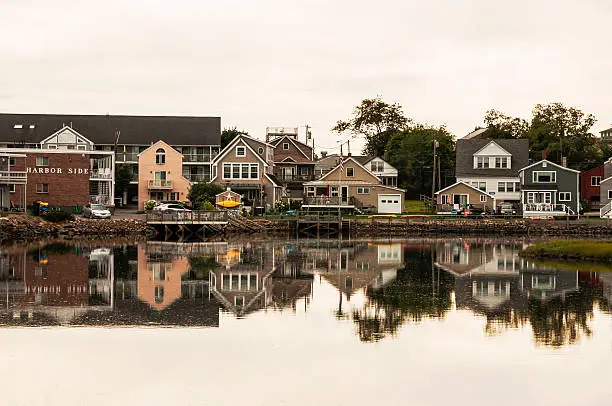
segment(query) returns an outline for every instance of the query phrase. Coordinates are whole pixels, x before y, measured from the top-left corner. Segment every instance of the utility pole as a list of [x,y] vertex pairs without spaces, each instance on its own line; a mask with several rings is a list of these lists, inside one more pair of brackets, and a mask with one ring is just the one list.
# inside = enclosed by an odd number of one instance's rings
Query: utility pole
[[435,194],[436,174],[436,155],[437,141],[434,137],[433,148],[433,155],[432,176],[432,204],[434,204],[435,198]]
[[305,144],[308,145],[309,134],[309,130],[310,126],[307,124],[305,125],[306,135],[305,140]]

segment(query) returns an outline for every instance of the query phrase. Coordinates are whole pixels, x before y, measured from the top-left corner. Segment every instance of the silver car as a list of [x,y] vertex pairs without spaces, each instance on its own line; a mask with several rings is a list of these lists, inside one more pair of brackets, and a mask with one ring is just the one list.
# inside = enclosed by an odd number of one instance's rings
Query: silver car
[[111,217],[110,211],[105,205],[99,204],[87,204],[83,209],[83,216],[90,218],[96,218],[107,219]]

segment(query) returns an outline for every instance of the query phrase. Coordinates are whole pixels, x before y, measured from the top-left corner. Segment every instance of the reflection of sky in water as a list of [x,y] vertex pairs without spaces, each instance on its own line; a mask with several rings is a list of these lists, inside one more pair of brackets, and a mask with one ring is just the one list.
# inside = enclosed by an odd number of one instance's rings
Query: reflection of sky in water
[[[279,242],[218,245],[190,260],[197,250],[156,246],[88,248],[71,246],[5,251],[0,260],[2,323],[15,326],[33,324],[79,324],[80,328],[25,329],[1,328],[0,341],[6,350],[0,355],[4,389],[20,388],[18,394],[8,391],[9,404],[81,404],[84,398],[91,404],[216,404],[406,404],[407,389],[413,404],[437,404],[462,399],[476,405],[494,397],[499,404],[608,404],[607,372],[612,361],[609,301],[612,278],[605,274],[566,271],[534,265],[517,257],[521,247],[493,241],[457,241],[361,243],[313,242],[298,245]],[[45,279],[67,294],[44,295]],[[562,396],[538,388],[549,386],[581,389],[564,391]],[[16,257],[26,261],[25,281],[19,278]],[[121,329],[89,328],[82,325],[132,325]],[[225,287],[222,282],[227,273],[240,276]],[[172,329],[142,328],[137,325],[184,326]],[[42,294],[22,292],[25,285],[29,290],[43,288]],[[26,390],[27,382],[36,382],[37,391]]]

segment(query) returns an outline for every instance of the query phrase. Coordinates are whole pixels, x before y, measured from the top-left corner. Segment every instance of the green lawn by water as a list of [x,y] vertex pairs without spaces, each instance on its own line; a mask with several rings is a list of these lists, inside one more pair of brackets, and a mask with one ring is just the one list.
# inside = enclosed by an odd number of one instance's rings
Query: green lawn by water
[[612,241],[567,240],[557,240],[534,244],[523,251],[522,255],[529,257],[540,258],[581,259],[600,261],[612,262]]

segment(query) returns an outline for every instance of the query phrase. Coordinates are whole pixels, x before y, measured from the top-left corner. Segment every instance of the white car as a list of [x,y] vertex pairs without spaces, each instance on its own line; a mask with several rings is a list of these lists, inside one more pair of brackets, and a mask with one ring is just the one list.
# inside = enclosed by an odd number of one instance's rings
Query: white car
[[154,211],[170,212],[174,212],[189,213],[192,211],[184,207],[179,204],[168,203],[164,203],[158,205],[153,208]]
[[107,219],[111,218],[111,213],[109,209],[105,205],[99,204],[87,204],[83,209],[83,216],[90,218],[98,218]]

